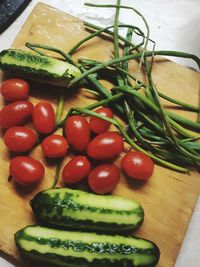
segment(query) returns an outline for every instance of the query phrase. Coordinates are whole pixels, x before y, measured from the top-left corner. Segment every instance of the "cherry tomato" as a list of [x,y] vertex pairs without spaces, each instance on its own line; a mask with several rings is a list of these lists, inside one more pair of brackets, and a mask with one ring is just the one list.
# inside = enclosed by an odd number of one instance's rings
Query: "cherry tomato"
[[15,152],[24,152],[30,150],[35,144],[37,140],[37,138],[36,133],[32,130],[26,127],[20,126],[14,126],[16,127],[12,127],[7,130],[4,135],[4,142],[8,149]]
[[32,103],[30,101],[26,100],[22,101],[17,101],[9,104],[3,107],[0,111],[0,126],[3,128],[9,128],[13,126],[16,126],[21,125],[27,121],[31,116],[33,112],[34,107]]
[[65,125],[65,133],[67,137],[69,144],[71,144],[74,149],[78,151],[82,151],[86,150],[88,145],[90,141],[90,130],[89,125],[87,121],[83,116],[77,115],[73,115],[68,118]]
[[89,175],[88,180],[89,185],[92,190],[93,191],[98,194],[105,194],[110,192],[115,188],[118,183],[120,179],[120,175],[119,168],[114,164],[103,164],[98,166],[91,171]]
[[45,138],[41,144],[42,151],[45,156],[51,158],[57,158],[65,156],[68,150],[68,144],[67,140],[63,136],[55,134],[54,134]]
[[29,90],[29,85],[25,80],[19,79],[11,79],[4,81],[1,85],[0,90],[1,88],[1,93],[4,98],[9,101],[14,101],[26,99],[28,98]]
[[[102,119],[92,116],[90,116],[89,124],[91,131],[92,131],[97,134],[100,133],[107,131],[111,123]],[[97,113],[103,116],[110,118],[114,117],[113,116],[112,110],[108,108],[104,107],[102,107],[95,111]]]
[[55,114],[54,110],[52,106],[49,102],[45,101],[40,101],[42,102],[37,103],[34,109],[33,114],[33,124],[35,129],[39,132],[43,134],[48,134],[52,132],[54,128],[55,122]]
[[76,156],[69,161],[64,168],[62,173],[63,181],[68,184],[73,184],[79,182],[86,177],[87,177],[91,169],[91,165],[87,158],[84,156]]
[[37,160],[31,157],[27,156],[20,156],[13,158],[10,162],[9,170],[11,175],[14,179],[17,182],[23,185],[30,185],[34,183],[38,182],[43,178],[44,174],[44,168],[42,164]]
[[121,167],[125,174],[130,177],[135,179],[145,181],[150,178],[153,172],[154,166],[154,164],[150,157],[141,152],[137,151],[130,151],[124,156],[121,162]]
[[123,139],[120,134],[119,134],[115,132],[105,132],[98,135],[89,143],[88,147],[87,152],[89,156],[95,159],[102,160],[110,159],[114,158],[120,154],[123,151],[124,147]]

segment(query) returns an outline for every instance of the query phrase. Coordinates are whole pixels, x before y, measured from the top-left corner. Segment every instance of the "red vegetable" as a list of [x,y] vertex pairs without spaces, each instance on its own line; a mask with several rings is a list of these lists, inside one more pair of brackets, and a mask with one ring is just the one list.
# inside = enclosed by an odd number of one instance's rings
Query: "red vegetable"
[[[107,131],[111,123],[102,119],[92,116],[90,116],[89,124],[91,131],[92,131],[97,134],[100,133]],[[113,116],[112,110],[110,108],[102,107],[95,111],[97,113],[103,116],[110,118],[114,117]]]
[[55,134],[54,134],[45,138],[41,144],[42,151],[45,156],[51,158],[57,158],[65,156],[68,150],[68,143],[66,139],[62,136]]
[[26,127],[20,126],[14,126],[16,127],[12,127],[7,130],[4,135],[4,142],[8,149],[15,152],[23,152],[28,151],[33,148],[37,140],[37,136],[35,132],[32,130]]
[[54,110],[52,106],[49,102],[45,101],[40,101],[42,102],[37,103],[34,109],[33,114],[33,124],[35,129],[39,132],[43,134],[48,134],[52,132],[54,128],[55,122],[55,114]]
[[3,107],[0,111],[0,126],[3,128],[9,128],[13,126],[16,126],[24,124],[31,116],[33,112],[34,107],[32,103],[30,101],[26,100],[22,101],[18,101],[11,103],[6,106]]
[[12,101],[14,101],[26,99],[28,98],[29,90],[29,85],[25,80],[19,79],[10,79],[5,81],[1,84],[1,88],[0,86],[2,96],[7,100]]
[[123,139],[122,139],[121,135],[115,132],[105,132],[98,135],[89,143],[88,147],[87,152],[89,156],[95,159],[102,160],[110,159],[114,158],[120,154],[123,151],[124,147]]
[[65,133],[67,137],[69,144],[71,144],[74,149],[78,151],[82,151],[86,150],[88,145],[90,141],[90,130],[89,125],[87,121],[83,116],[77,115],[73,115],[68,118],[65,125]]
[[145,181],[151,177],[153,172],[154,166],[154,164],[150,157],[149,157],[143,153],[138,151],[129,151],[124,157],[121,162],[121,167],[125,174],[132,178],[139,180]]
[[19,156],[14,158],[10,161],[10,163],[9,170],[11,175],[14,179],[17,182],[23,185],[30,185],[40,181],[43,178],[44,174],[44,168],[42,164],[37,160],[31,157],[27,156]]
[[92,170],[89,175],[88,180],[89,185],[92,190],[93,191],[98,194],[105,194],[110,192],[115,188],[118,183],[120,179],[120,175],[119,168],[114,164],[102,164],[104,165],[100,165]]
[[68,184],[73,184],[79,182],[86,177],[87,177],[91,169],[91,165],[87,158],[84,156],[76,156],[69,161],[64,168],[62,173],[63,181]]

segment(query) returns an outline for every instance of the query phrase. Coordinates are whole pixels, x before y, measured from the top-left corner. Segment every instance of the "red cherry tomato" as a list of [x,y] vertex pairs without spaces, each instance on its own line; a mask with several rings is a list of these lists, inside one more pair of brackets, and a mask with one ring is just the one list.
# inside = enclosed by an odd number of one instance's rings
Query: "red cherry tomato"
[[[111,123],[102,119],[92,116],[90,116],[89,124],[91,131],[92,131],[97,134],[100,133],[107,131]],[[113,116],[112,110],[108,108],[104,107],[102,107],[95,111],[97,113],[103,116],[110,118],[114,117]]]
[[69,144],[71,144],[74,149],[78,151],[82,151],[86,150],[88,145],[90,141],[90,130],[89,125],[87,121],[83,116],[77,115],[73,115],[68,118],[65,125],[65,133],[67,137]]
[[91,169],[91,165],[87,158],[84,156],[76,156],[69,161],[64,168],[62,173],[63,181],[68,184],[73,184],[79,182],[86,177],[87,177]]
[[37,138],[36,133],[32,130],[26,127],[20,126],[14,126],[16,127],[12,127],[7,130],[4,135],[4,142],[8,149],[15,152],[24,152],[29,150],[32,149],[35,144],[37,140]]
[[34,109],[33,114],[33,124],[35,129],[39,132],[43,134],[48,134],[52,132],[54,128],[55,122],[55,114],[54,110],[52,106],[49,102],[45,101],[40,101],[42,102],[37,103]]
[[41,144],[42,151],[45,156],[51,158],[57,158],[65,156],[68,150],[68,143],[66,139],[62,136],[55,134],[54,134],[45,138]]
[[31,116],[33,112],[34,107],[32,103],[30,101],[26,100],[24,101],[17,101],[9,104],[4,107],[0,110],[0,126],[3,128],[9,128],[13,126],[16,126],[24,124]]
[[120,154],[123,151],[124,147],[123,139],[120,134],[119,134],[115,132],[105,132],[98,135],[89,143],[88,147],[87,152],[89,156],[95,159],[102,160],[110,159],[114,158]]
[[150,157],[141,152],[137,151],[130,151],[124,156],[121,162],[121,167],[125,174],[130,177],[135,179],[145,181],[150,178],[153,172],[154,166],[154,164]]
[[98,194],[105,194],[110,192],[115,188],[118,183],[120,179],[120,175],[119,168],[114,164],[102,164],[92,170],[89,175],[88,180],[89,185],[92,190],[93,191]]
[[11,175],[14,179],[17,182],[23,185],[30,185],[40,181],[43,178],[44,174],[44,168],[42,164],[37,160],[31,157],[27,156],[19,156],[14,158],[10,161],[10,163],[9,170]]
[[1,93],[4,98],[9,101],[14,101],[26,99],[28,98],[29,90],[29,85],[25,80],[19,79],[11,79],[4,81],[1,85],[0,90],[1,88]]

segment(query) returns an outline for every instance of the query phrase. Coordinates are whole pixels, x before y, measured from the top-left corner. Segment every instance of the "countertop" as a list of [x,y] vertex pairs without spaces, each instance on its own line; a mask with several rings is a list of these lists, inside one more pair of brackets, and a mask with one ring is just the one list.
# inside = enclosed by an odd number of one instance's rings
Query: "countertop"
[[[122,5],[132,5],[144,14],[150,24],[151,34],[151,38],[156,41],[156,49],[178,50],[195,54],[200,57],[200,47],[199,43],[200,29],[200,0],[177,0],[173,2],[166,0],[152,0],[148,1],[142,0],[122,0]],[[200,196],[194,210],[192,218],[186,234],[179,254],[176,262],[175,267],[200,267],[200,261],[199,252],[200,244]],[[94,8],[83,6],[84,0],[43,0],[42,2],[55,7],[87,21],[95,23],[101,26],[106,26],[112,23],[114,15],[114,9],[101,9],[101,13]],[[32,0],[32,1],[23,13],[19,17],[5,32],[0,35],[0,50],[9,48],[12,42],[29,15],[38,0]],[[133,17],[129,10],[122,10],[120,16],[120,22],[129,24],[133,23]],[[188,60],[184,60],[175,58],[169,58],[176,62],[196,69],[197,67],[194,63]],[[0,267],[12,267],[13,265],[9,263],[2,258],[0,258]],[[142,27],[142,21],[135,19],[134,23]],[[117,1],[105,0],[104,3],[114,4]],[[103,1],[91,0],[87,2],[97,3],[101,3]],[[123,31],[119,33],[123,34]]]

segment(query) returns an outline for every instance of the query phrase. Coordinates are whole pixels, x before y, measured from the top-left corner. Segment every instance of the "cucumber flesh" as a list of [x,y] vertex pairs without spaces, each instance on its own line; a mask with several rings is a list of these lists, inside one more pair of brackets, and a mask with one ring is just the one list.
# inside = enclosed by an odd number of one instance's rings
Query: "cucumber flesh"
[[26,51],[14,49],[10,49],[4,50],[0,53],[0,69],[23,76],[29,77],[30,79],[34,79],[39,80],[42,82],[53,83],[53,84],[66,86],[72,79],[80,75],[80,70],[76,67],[68,62],[49,57],[35,54]]
[[17,246],[22,253],[34,258],[40,259],[49,262],[55,263],[61,266],[79,266],[104,267],[106,266],[113,267],[154,266],[158,262],[160,253],[158,247],[153,242],[143,239],[133,237],[102,235],[94,233],[80,232],[72,232],[38,226],[29,226],[18,231],[15,235],[15,241]]
[[143,221],[144,217],[144,212],[142,207],[138,202],[117,196],[101,196],[78,190],[74,190],[66,188],[56,188],[43,191],[37,194],[30,202],[32,208],[37,218],[49,224],[61,226],[68,228],[83,229],[90,231],[124,232],[132,231],[139,227]]

